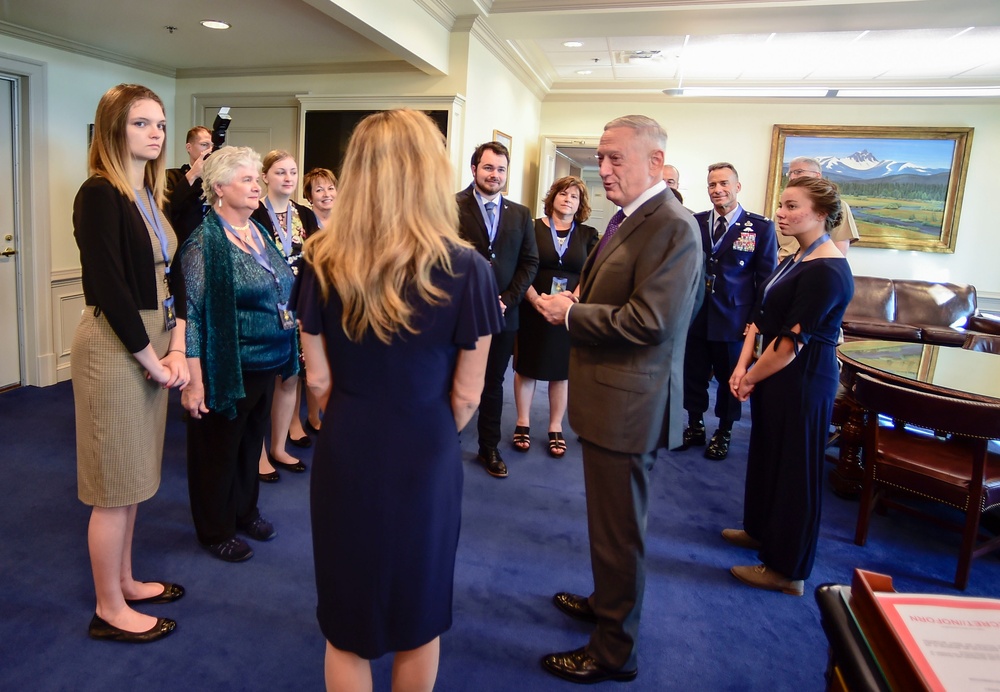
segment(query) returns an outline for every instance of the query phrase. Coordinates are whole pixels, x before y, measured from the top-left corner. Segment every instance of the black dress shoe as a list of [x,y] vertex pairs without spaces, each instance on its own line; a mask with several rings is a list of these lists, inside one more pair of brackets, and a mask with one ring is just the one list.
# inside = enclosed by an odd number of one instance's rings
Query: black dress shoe
[[155,596],[139,599],[125,599],[126,603],[131,605],[142,604],[163,604],[172,602],[178,600],[184,595],[185,591],[183,587],[177,584],[163,582],[159,582],[164,587],[162,592]]
[[717,430],[713,435],[709,444],[705,451],[704,456],[709,459],[714,460],[722,460],[726,458],[728,454],[731,440],[731,431],[727,431]]
[[541,661],[542,667],[548,672],[558,677],[575,683],[588,684],[610,681],[628,682],[634,680],[637,675],[637,670],[614,670],[606,668],[596,661],[593,657],[586,653],[585,648],[581,648],[573,651],[548,654]]
[[268,460],[276,470],[280,469],[291,472],[300,473],[305,472],[307,468],[302,461],[297,461],[293,464],[286,463],[278,461],[269,455]]
[[258,473],[258,478],[260,482],[269,483],[274,483],[280,481],[280,476],[276,470],[273,470],[272,472],[264,474],[262,473]]
[[507,478],[508,472],[505,464],[497,448],[493,448],[479,453],[477,460],[484,465],[487,472],[492,476],[499,478]]
[[317,435],[320,433],[320,429],[313,426],[307,418],[303,425],[306,432]]
[[287,441],[294,446],[301,448],[310,448],[312,444],[311,439],[307,436],[301,437],[303,438],[293,439],[289,433],[287,437]]
[[264,519],[262,515],[258,514],[257,518],[248,524],[237,527],[252,539],[263,542],[273,539],[277,533],[272,523]]
[[704,446],[706,443],[706,430],[704,424],[685,427],[683,435],[683,443],[680,449],[686,449],[695,446]]
[[597,617],[590,605],[587,597],[565,592],[559,592],[553,596],[553,601],[557,608],[566,614],[576,619],[590,623],[597,623]]
[[92,639],[114,641],[128,643],[144,643],[151,642],[164,637],[171,633],[176,627],[176,621],[166,618],[159,618],[152,628],[144,632],[131,632],[115,627],[95,614],[89,626],[88,634]]

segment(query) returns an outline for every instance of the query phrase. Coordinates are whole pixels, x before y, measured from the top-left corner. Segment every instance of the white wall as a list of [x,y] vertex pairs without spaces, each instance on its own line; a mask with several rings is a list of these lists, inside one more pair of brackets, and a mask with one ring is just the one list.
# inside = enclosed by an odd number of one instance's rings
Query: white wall
[[746,208],[771,216],[774,210],[763,210],[768,173],[772,128],[773,124],[968,127],[975,128],[955,253],[948,254],[853,248],[848,257],[855,274],[972,283],[983,296],[1000,298],[1000,277],[994,258],[1000,256],[1000,229],[995,220],[996,183],[990,165],[1000,148],[1000,108],[996,103],[910,104],[867,105],[855,103],[735,103],[724,107],[720,103],[688,102],[666,98],[642,101],[547,100],[542,104],[541,131],[549,134],[598,137],[605,123],[617,116],[633,113],[648,115],[658,120],[668,132],[667,160],[681,170],[681,189],[688,207],[697,211],[710,207],[705,185],[707,165],[725,159],[739,170],[742,187],[740,201]]
[[[107,89],[120,83],[138,83],[149,87],[163,99],[168,119],[175,108],[174,79],[5,36],[0,36],[0,54],[43,64],[44,77],[37,77],[28,89],[39,89],[44,81],[44,108],[27,127],[47,132],[47,144],[21,153],[22,159],[44,173],[30,192],[47,206],[48,224],[38,223],[34,217],[22,232],[33,237],[21,239],[39,254],[49,258],[48,267],[33,273],[21,301],[27,306],[45,303],[45,324],[27,328],[33,333],[24,335],[27,384],[45,385],[69,378],[69,346],[83,303],[79,274],[79,255],[72,231],[72,205],[78,189],[87,176],[87,143],[88,125],[93,122],[97,103]],[[174,128],[169,128],[168,139],[175,136]]]

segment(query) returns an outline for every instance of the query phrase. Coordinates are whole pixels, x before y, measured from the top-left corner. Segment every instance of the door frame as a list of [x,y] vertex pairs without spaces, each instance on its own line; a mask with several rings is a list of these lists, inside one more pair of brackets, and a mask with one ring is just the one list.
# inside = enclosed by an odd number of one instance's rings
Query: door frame
[[43,63],[7,54],[0,54],[0,71],[14,80],[15,119],[15,167],[14,176],[18,202],[15,211],[15,223],[18,234],[20,322],[21,385],[47,386],[57,383],[57,356],[54,352],[54,336],[51,288],[51,227],[48,200],[51,193],[48,163],[47,66]]

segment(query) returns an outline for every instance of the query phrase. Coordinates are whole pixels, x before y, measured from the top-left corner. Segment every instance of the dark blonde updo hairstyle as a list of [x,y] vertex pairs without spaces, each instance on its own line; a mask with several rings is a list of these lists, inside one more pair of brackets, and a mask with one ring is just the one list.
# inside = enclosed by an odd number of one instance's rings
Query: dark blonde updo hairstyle
[[264,157],[262,163],[262,173],[266,174],[272,166],[278,162],[287,158],[294,160],[292,154],[284,150],[276,150],[269,151]]
[[803,188],[812,203],[814,209],[818,212],[826,215],[825,230],[829,233],[839,225],[843,218],[842,208],[838,186],[829,180],[820,178],[800,177],[789,182],[786,188]]
[[547,193],[544,199],[544,212],[547,217],[552,217],[554,206],[554,200],[557,194],[571,187],[575,187],[579,190],[580,202],[579,207],[574,216],[574,220],[579,223],[585,222],[589,217],[591,213],[591,208],[589,202],[589,195],[586,183],[580,178],[573,176],[565,176],[555,181]]
[[336,188],[338,181],[336,175],[330,170],[326,168],[316,167],[307,172],[303,178],[303,194],[307,201],[312,202],[312,184],[316,181],[328,181]]

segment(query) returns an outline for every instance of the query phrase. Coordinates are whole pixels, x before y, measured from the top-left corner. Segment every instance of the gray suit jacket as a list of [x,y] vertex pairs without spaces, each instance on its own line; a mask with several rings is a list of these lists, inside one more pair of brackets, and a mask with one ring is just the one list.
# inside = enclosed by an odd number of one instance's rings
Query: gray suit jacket
[[569,312],[569,330],[572,340],[569,376],[569,421],[575,431],[584,439],[603,448],[627,454],[643,454],[663,446],[674,447],[681,444],[684,352],[687,332],[703,280],[703,262],[698,227],[692,215],[666,190],[647,201],[626,219],[599,255],[591,254],[582,272],[580,302]]

